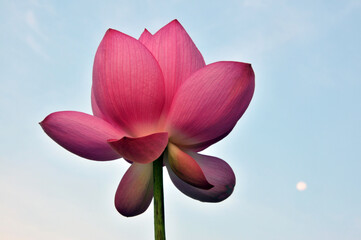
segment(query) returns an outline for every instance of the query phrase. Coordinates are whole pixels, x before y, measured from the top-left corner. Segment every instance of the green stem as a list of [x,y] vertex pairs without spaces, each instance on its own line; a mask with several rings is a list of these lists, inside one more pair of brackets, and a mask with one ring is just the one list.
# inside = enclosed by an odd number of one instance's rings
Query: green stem
[[164,221],[164,206],[163,185],[163,153],[157,160],[153,162],[153,179],[154,187],[153,191],[154,195],[154,226],[155,240],[165,240],[165,226]]

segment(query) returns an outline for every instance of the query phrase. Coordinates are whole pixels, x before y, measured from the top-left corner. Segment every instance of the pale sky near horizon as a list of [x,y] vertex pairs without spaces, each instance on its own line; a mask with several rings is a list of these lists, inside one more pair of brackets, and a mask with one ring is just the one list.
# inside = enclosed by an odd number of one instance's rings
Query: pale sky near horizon
[[[74,110],[90,113],[90,88],[94,54],[106,30],[113,28],[137,38],[146,27],[152,34],[173,19],[178,19],[190,35],[208,63],[225,60],[251,62],[256,76],[256,90],[249,108],[228,137],[203,152],[224,159],[234,170],[237,180],[234,192],[229,199],[217,204],[201,203],[180,193],[170,181],[165,170],[166,233],[169,240],[197,239],[218,240],[321,240],[361,240],[361,35],[361,0],[329,1],[244,0],[234,1],[183,1],[179,0],[113,1],[74,1],[36,0],[10,1],[0,0],[0,130],[0,240],[84,240],[153,239],[153,205],[144,214],[129,219],[118,214],[113,204],[115,190],[129,164],[121,160],[106,162],[88,161],[68,152],[52,141],[37,124],[49,113],[62,110]],[[306,182],[307,188],[301,191],[296,187],[299,182]]]

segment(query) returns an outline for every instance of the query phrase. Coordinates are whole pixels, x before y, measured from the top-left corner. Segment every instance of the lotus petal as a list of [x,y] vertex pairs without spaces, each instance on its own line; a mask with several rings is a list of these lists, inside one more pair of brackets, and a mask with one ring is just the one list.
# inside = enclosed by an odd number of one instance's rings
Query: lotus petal
[[127,171],[123,177],[117,189],[115,197],[115,206],[119,213],[125,216],[129,217],[138,215],[144,212],[149,206],[151,202],[153,195],[153,167],[152,163],[148,164],[143,164],[133,163]]
[[201,168],[197,162],[191,156],[184,152],[172,143],[169,143],[167,148],[168,156],[168,164],[172,171],[177,176],[181,179],[189,184],[198,188],[205,189],[209,189],[214,186],[208,182]]
[[126,134],[115,128],[110,124],[100,118],[84,113],[73,111],[62,111],[53,113],[47,116],[40,124],[47,135],[60,145],[69,151],[82,157],[93,160],[98,160],[100,161],[116,159],[122,157],[117,152],[113,150],[107,142],[108,139],[115,138],[121,138]]
[[238,62],[218,62],[206,66],[195,73],[182,85],[175,96],[169,113],[167,130],[170,134],[170,140],[174,143],[180,146],[189,146],[201,144],[203,149],[224,137],[230,132],[247,108],[253,95],[254,89],[254,74],[251,65]]
[[168,143],[168,133],[163,132],[161,133],[157,133],[137,138],[125,137],[121,139],[112,139],[108,140],[108,142],[112,148],[116,151],[126,159],[133,162],[142,163],[148,163],[152,162],[161,156],[165,149]]
[[157,131],[160,114],[162,113],[164,102],[164,80],[162,72],[157,62],[149,50],[141,43],[137,40],[129,36],[115,30],[109,29],[103,39],[99,46],[95,57],[93,71],[93,89],[96,102],[101,112],[118,124],[123,129],[133,137],[143,136]]
[[192,152],[187,152],[199,165],[204,173],[205,177],[207,178],[208,182],[214,186],[213,188],[207,190],[198,188],[191,185],[187,183],[181,179],[176,175],[168,164],[166,165],[171,179],[175,186],[182,192],[188,196],[197,200],[204,202],[219,202],[224,200],[229,197],[232,193],[235,185],[235,176],[230,166],[224,161],[218,158],[210,156],[203,155]]
[[149,41],[152,37],[153,35],[146,29],[145,29],[139,38],[139,41],[145,45],[145,43]]
[[153,54],[157,60],[162,70],[165,80],[165,89],[166,93],[165,108],[165,114],[167,113],[173,99],[173,97],[180,85],[193,73],[205,66],[205,62],[200,52],[181,24],[177,20],[173,20],[149,38],[149,34],[143,41],[143,37],[140,39],[143,43]]

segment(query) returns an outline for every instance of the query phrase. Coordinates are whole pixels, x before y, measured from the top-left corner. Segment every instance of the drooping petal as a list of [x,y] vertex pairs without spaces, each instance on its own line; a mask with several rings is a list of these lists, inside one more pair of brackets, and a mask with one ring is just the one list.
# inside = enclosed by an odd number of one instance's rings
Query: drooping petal
[[137,40],[129,36],[115,30],[109,29],[106,33],[98,48],[94,61],[93,74],[93,89],[97,104],[102,113],[117,123],[132,136],[135,137],[156,132],[158,127],[158,121],[164,105],[164,79],[158,63],[148,49],[141,43]]
[[152,162],[158,158],[162,154],[166,147],[168,142],[168,132],[160,132],[162,133],[157,133],[137,138],[125,137],[118,139],[114,139],[108,140],[108,142],[112,148],[116,151],[126,159],[132,161],[132,162],[143,163],[143,164]]
[[111,148],[107,142],[108,139],[115,138],[120,138],[124,136],[124,132],[120,131],[105,121],[100,118],[80,112],[72,111],[62,111],[53,113],[47,116],[40,124],[47,135],[60,145],[69,151],[82,157],[93,160],[112,160],[122,157]]
[[146,29],[145,29],[139,38],[139,41],[144,44],[149,41],[152,37],[153,35]]
[[214,186],[208,182],[201,168],[197,162],[191,156],[184,152],[172,143],[169,143],[167,148],[168,154],[168,164],[172,171],[181,179],[189,184],[198,188],[205,189],[209,189]]
[[169,113],[167,130],[170,132],[170,140],[180,146],[185,147],[195,145],[202,143],[202,147],[205,148],[228,134],[232,129],[248,107],[254,92],[254,74],[250,64],[235,62],[218,62],[206,66],[195,73],[182,85],[175,96]]
[[219,202],[224,200],[229,197],[232,193],[235,185],[235,176],[230,166],[224,161],[218,158],[210,156],[203,155],[192,152],[186,152],[194,159],[195,159],[201,168],[210,184],[212,184],[214,187],[208,190],[197,188],[185,182],[176,175],[170,167],[168,163],[166,162],[167,169],[171,179],[175,186],[182,192],[188,196],[203,202]]
[[151,202],[153,195],[153,167],[152,163],[148,164],[143,164],[133,163],[127,171],[123,177],[117,189],[115,197],[115,206],[118,212],[123,215],[127,217],[135,216],[140,214],[144,212],[149,206]]
[[166,101],[165,102],[165,114],[167,113],[172,101],[174,95],[179,87],[192,73],[205,66],[204,60],[200,52],[195,45],[190,37],[182,26],[177,20],[174,20],[162,28],[150,38],[141,38],[140,40],[153,54],[161,67],[165,80]]

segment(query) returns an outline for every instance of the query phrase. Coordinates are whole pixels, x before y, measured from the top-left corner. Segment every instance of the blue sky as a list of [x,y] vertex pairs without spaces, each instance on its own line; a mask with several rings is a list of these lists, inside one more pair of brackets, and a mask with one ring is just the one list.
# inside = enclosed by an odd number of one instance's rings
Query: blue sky
[[[174,187],[165,173],[166,232],[168,239],[291,240],[345,239],[352,240],[361,239],[361,140],[361,30],[361,0],[331,1],[288,1],[284,0],[205,1],[157,0],[135,1],[9,1],[0,0],[0,109],[0,238],[12,240],[25,239],[33,240],[153,239],[153,213],[152,205],[142,216],[126,218],[118,214],[113,205],[115,190],[128,164],[121,160],[103,163],[85,160],[64,150],[45,135],[38,124],[49,113],[61,110],[75,110],[90,113],[90,91],[93,57],[102,37],[108,28],[113,28],[135,37],[139,36],[145,27],[153,33],[175,18],[185,27],[208,63],[223,60],[251,62],[256,75],[256,91],[249,108],[232,133],[225,139],[206,150],[205,153],[222,158],[232,166],[237,178],[237,184],[233,195],[223,203],[211,204],[198,202],[182,194]],[[304,192],[297,191],[296,183],[304,180],[308,186]]]

